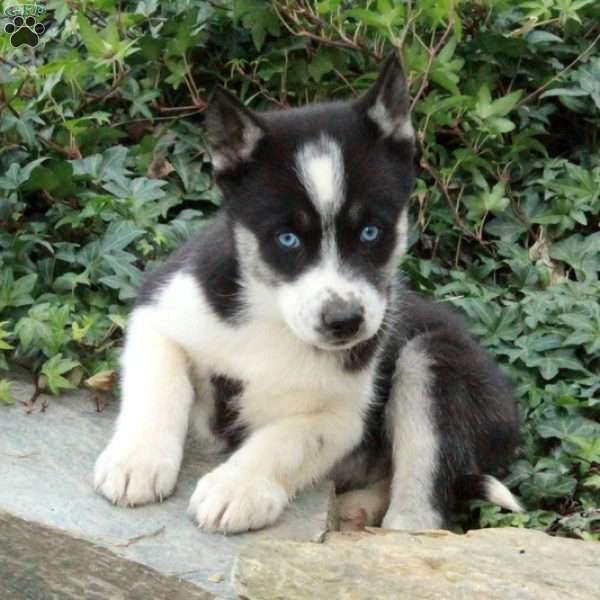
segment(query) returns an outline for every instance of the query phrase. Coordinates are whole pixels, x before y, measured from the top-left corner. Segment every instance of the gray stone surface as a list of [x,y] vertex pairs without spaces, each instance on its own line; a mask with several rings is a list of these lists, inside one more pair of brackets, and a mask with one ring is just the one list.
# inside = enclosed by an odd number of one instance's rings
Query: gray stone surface
[[355,600],[566,600],[598,600],[600,596],[600,544],[552,537],[539,531],[506,528],[473,531],[461,536],[447,532],[388,532],[378,530],[349,534],[338,533],[328,534],[325,544],[306,544],[275,540],[261,542],[243,549],[234,568],[234,580],[239,597],[248,600],[292,600],[345,598]]
[[7,600],[45,600],[49,598],[59,598],[63,600],[107,600],[160,600],[214,600],[214,595],[190,583],[184,582],[174,577],[165,576],[142,565],[119,557],[109,551],[82,540],[63,534],[56,530],[0,512],[0,598]]
[[[215,457],[208,461],[195,447],[188,447],[175,495],[163,503],[128,509],[113,506],[94,492],[92,485],[93,462],[108,440],[116,414],[116,402],[99,413],[88,392],[76,392],[56,398],[39,397],[30,415],[20,403],[7,407],[0,405],[0,509],[24,519],[55,527],[109,549],[118,554],[169,575],[173,575],[197,584],[223,598],[234,598],[230,574],[235,556],[247,544],[261,539],[276,538],[309,541],[319,539],[325,531],[331,490],[329,483],[303,494],[288,508],[280,522],[267,530],[234,536],[205,533],[197,529],[186,514],[187,504],[198,478],[219,462]],[[17,399],[27,400],[33,391],[31,385],[19,384],[13,388]],[[45,413],[38,410],[46,399],[49,405]]]

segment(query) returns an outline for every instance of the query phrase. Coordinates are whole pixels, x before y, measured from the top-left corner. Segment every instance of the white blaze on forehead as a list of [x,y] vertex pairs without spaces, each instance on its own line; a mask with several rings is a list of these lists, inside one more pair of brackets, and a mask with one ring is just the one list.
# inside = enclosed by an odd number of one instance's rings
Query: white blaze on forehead
[[342,204],[344,195],[344,165],[342,151],[338,143],[324,133],[319,140],[307,143],[299,151],[296,156],[296,167],[299,178],[314,205],[323,217],[331,217],[337,213]]

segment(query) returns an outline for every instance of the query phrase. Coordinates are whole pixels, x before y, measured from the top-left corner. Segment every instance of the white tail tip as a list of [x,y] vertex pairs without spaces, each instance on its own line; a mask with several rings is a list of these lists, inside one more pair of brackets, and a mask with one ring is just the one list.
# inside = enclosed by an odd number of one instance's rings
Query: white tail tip
[[484,483],[487,500],[513,512],[524,512],[524,508],[507,487],[493,476],[485,475],[485,482]]

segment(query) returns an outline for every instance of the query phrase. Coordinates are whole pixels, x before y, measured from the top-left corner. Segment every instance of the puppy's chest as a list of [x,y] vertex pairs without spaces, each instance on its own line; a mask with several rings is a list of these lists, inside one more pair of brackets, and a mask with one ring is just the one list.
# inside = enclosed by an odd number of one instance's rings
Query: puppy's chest
[[186,351],[202,396],[208,393],[208,387],[220,382],[222,404],[228,408],[222,410],[227,417],[237,413],[237,421],[254,428],[294,414],[331,410],[363,410],[369,399],[374,371],[369,367],[355,373],[345,370],[338,356],[311,347],[292,334],[284,323],[261,313],[260,318],[248,318],[237,323],[225,322],[210,309],[196,283],[187,276],[179,275],[164,291],[159,303],[153,310],[154,321],[166,336],[178,343]]
[[335,357],[306,347],[284,333],[263,330],[243,333],[234,330],[231,334],[220,338],[220,344],[209,351],[204,347],[191,355],[199,387],[210,390],[210,394],[202,394],[212,405],[211,427],[215,434],[226,437],[231,445],[236,446],[244,435],[257,428],[290,416],[318,412],[363,411],[370,399],[373,383],[372,371],[368,369],[360,373],[347,373]]

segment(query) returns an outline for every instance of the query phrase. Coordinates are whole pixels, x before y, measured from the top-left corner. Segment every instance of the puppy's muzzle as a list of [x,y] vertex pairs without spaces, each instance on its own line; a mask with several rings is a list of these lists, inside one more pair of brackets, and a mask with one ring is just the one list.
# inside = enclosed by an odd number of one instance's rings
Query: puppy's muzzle
[[337,299],[332,301],[327,302],[323,307],[321,315],[321,332],[333,341],[340,342],[348,341],[359,333],[364,323],[364,307],[358,302],[353,300],[347,301]]

